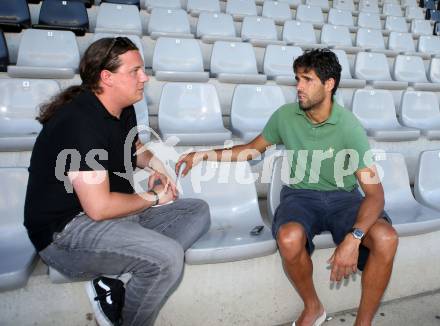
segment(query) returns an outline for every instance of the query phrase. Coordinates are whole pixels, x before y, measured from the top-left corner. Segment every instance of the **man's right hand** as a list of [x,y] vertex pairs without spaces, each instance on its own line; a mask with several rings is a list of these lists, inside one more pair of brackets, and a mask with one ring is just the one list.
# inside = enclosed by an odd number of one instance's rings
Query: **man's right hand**
[[199,163],[203,160],[204,152],[190,152],[192,153],[185,154],[179,157],[177,164],[176,162],[175,171],[178,176],[182,164],[185,164],[185,168],[182,172],[182,176],[186,176],[188,172],[189,172],[191,168]]
[[156,192],[159,197],[158,205],[166,204],[167,202],[175,200],[176,198],[168,182],[165,186],[162,184],[155,185],[152,189]]

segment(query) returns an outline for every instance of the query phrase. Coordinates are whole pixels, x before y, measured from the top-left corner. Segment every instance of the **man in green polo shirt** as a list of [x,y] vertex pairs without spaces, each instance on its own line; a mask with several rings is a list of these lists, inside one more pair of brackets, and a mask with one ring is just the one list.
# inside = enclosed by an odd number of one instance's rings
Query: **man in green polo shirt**
[[[196,164],[203,160],[214,160],[221,161],[223,157],[229,157],[232,161],[253,159],[274,144],[284,144],[290,159],[291,171],[289,186],[284,186],[280,195],[280,204],[276,211],[272,228],[286,272],[304,303],[304,310],[293,325],[320,325],[325,321],[326,315],[324,308],[318,297],[313,283],[311,254],[314,248],[313,237],[324,231],[330,231],[337,247],[328,261],[331,267],[330,280],[338,282],[356,272],[358,267],[362,270],[362,294],[355,325],[371,325],[372,321],[390,277],[398,238],[384,209],[384,193],[371,157],[368,140],[364,130],[352,113],[338,105],[333,99],[340,80],[341,67],[334,53],[325,48],[306,52],[294,61],[294,70],[297,83],[298,103],[283,105],[272,115],[261,134],[248,144],[234,146],[229,149],[195,152],[182,156],[176,166],[176,172],[184,162],[183,176]],[[358,189],[357,181],[366,195],[361,195]]]

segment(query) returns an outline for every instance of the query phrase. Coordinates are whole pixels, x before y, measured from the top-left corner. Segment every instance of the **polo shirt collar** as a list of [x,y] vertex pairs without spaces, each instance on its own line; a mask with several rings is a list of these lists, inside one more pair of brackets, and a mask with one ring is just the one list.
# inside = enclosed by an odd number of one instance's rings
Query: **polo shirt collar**
[[103,118],[108,119],[119,121],[121,119],[119,119],[108,112],[107,110],[94,93],[89,90],[85,90],[78,98],[81,104],[88,105],[94,108],[96,108],[98,114],[102,116]]
[[[333,99],[333,102],[331,112],[329,118],[323,122],[317,125],[331,124],[336,125],[339,120],[341,114],[340,109],[341,111],[341,106],[337,103],[335,99]],[[309,119],[304,111],[300,108],[299,103],[295,103],[294,110],[296,114],[304,116],[305,119],[311,123],[312,123]]]

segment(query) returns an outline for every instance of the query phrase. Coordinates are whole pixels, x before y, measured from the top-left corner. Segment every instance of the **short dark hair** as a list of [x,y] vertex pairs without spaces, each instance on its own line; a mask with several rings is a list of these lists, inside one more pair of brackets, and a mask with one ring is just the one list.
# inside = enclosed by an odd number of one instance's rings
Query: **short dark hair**
[[315,49],[306,51],[294,61],[293,67],[295,74],[298,68],[304,68],[306,72],[307,72],[313,69],[323,84],[327,79],[333,78],[335,82],[334,88],[332,90],[332,96],[334,96],[338,87],[340,80],[341,72],[342,68],[335,53],[326,48],[324,49]]

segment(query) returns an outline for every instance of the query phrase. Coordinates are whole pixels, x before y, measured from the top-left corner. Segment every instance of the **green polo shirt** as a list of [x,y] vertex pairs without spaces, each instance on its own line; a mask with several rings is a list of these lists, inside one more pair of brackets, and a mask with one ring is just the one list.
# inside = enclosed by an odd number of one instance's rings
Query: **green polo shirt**
[[284,105],[275,111],[267,123],[262,133],[263,137],[272,144],[285,144],[291,168],[290,179],[288,183],[293,189],[307,189],[324,191],[339,190],[350,191],[357,187],[354,171],[372,165],[372,157],[368,140],[364,129],[353,113],[339,106],[334,100],[331,113],[327,120],[319,124],[313,124],[300,108],[298,103]]

